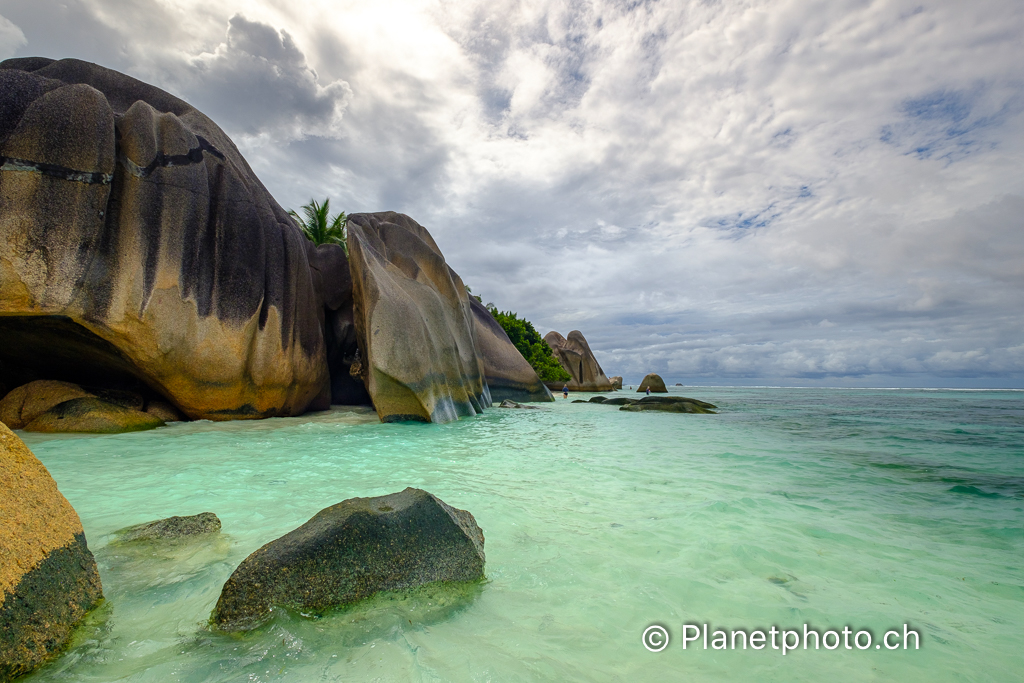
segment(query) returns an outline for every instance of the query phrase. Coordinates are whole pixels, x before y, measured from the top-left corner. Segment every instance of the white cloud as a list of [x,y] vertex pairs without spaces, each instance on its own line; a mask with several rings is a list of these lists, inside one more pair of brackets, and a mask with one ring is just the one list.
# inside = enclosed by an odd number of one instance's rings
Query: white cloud
[[[80,50],[189,98],[235,136],[262,180],[286,207],[323,195],[349,210],[401,209],[429,227],[451,263],[484,298],[527,315],[543,330],[581,328],[609,373],[638,375],[655,368],[677,378],[789,378],[827,383],[958,377],[984,382],[1024,381],[1019,303],[1024,295],[1024,77],[1024,7],[1012,0],[865,3],[859,0],[753,0],[743,3],[633,3],[539,0],[268,3],[258,0],[238,4],[80,0],[95,22],[126,37],[116,58],[85,42]],[[61,25],[29,24],[18,15],[31,51]],[[173,24],[173,42],[152,26]]]
[[27,41],[25,35],[19,27],[1,15],[0,16],[0,60],[9,58],[14,56],[18,49],[26,45]]

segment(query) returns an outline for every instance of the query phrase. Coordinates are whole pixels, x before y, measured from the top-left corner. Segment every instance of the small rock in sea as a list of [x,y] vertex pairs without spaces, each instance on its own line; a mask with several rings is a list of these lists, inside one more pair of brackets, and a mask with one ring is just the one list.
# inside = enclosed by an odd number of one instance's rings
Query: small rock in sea
[[570,403],[589,403],[591,402],[586,400],[580,399],[576,399],[578,400],[574,400]]
[[502,408],[525,409],[540,409],[539,407],[518,403],[509,399],[504,399],[498,407]]
[[644,393],[649,388],[652,393],[667,393],[668,391],[662,378],[658,375],[654,373],[649,373],[644,378],[637,390],[637,393]]
[[588,402],[593,403],[603,403],[607,401],[609,397],[601,396],[596,396],[591,398]]
[[218,532],[221,530],[221,523],[218,517],[212,512],[206,512],[191,516],[175,516],[131,526],[114,532],[117,543],[171,539],[194,536]]
[[676,383],[675,386],[684,386],[680,383]]
[[408,488],[401,492],[378,497],[349,499],[321,511],[305,524],[260,548],[243,561],[225,584],[210,621],[225,631],[254,629],[268,617],[275,605],[310,613],[356,602],[381,591],[404,589],[439,581],[471,581],[484,577],[484,536],[471,513],[453,508],[425,490]]
[[637,403],[639,400],[625,397],[616,397],[608,399],[601,404],[606,405],[631,405]]

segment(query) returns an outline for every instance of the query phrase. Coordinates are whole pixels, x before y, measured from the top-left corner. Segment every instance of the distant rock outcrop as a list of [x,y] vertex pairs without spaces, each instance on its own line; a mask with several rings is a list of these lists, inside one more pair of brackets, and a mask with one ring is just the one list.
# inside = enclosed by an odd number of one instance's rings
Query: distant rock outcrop
[[275,606],[317,611],[362,600],[380,591],[409,588],[437,581],[469,581],[484,577],[484,535],[469,512],[451,507],[424,490],[408,488],[399,493],[370,498],[354,498],[325,509],[297,529],[263,546],[245,559],[226,582],[212,616],[212,622],[224,630],[246,630],[259,625]]
[[223,419],[291,415],[330,404],[330,385],[325,349],[325,315],[343,303],[350,280],[341,247],[315,247],[267,192],[229,138],[211,120],[184,101],[126,75],[80,60],[11,59],[0,64],[0,333],[0,382],[9,388],[37,379],[62,379],[84,384],[130,387],[167,399],[191,418]]
[[382,421],[418,420],[444,423],[480,412],[491,404],[482,361],[476,350],[474,335],[475,323],[466,287],[457,274],[449,268],[432,237],[423,227],[404,214],[386,212],[349,215],[348,235],[352,273],[355,333],[361,356],[359,374]]
[[483,362],[485,378],[490,390],[491,400],[496,403],[507,399],[516,402],[549,402],[554,400],[551,392],[540,379],[535,370],[512,343],[505,331],[485,307],[470,296],[469,301],[473,313],[476,347]]
[[560,390],[564,384],[572,391],[602,392],[611,390],[612,386],[593,354],[586,340],[580,331],[574,329],[566,338],[554,330],[544,336],[544,340],[552,350],[554,356],[562,366],[573,377],[567,382],[552,382],[547,385],[554,390]]
[[649,387],[651,393],[667,393],[668,390],[662,378],[658,375],[654,373],[649,373],[644,378],[637,390],[638,393],[645,393]]
[[623,385],[623,378],[620,376],[614,376],[609,378],[613,389],[621,390]]
[[79,516],[61,493],[45,467],[7,426],[0,424],[0,680],[6,681],[30,672],[67,645],[75,626],[86,613],[97,605],[103,596],[96,562],[88,547]]

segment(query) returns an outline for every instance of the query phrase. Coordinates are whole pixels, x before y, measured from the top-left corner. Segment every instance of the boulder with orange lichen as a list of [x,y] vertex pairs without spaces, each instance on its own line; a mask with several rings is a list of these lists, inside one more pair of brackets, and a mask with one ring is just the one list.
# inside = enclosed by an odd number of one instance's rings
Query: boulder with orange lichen
[[88,548],[81,522],[76,512],[60,492],[46,468],[7,426],[0,422],[0,681],[6,681],[30,672],[66,647],[76,625],[102,598],[102,588],[95,560]]

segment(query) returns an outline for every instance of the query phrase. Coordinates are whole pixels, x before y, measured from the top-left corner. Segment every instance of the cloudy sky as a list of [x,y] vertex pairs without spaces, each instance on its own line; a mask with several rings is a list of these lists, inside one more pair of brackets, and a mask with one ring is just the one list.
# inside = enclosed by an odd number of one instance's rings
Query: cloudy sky
[[1024,386],[1024,5],[1018,0],[673,0],[303,1],[251,0],[0,0],[0,57],[37,55],[86,59],[157,84],[196,105],[230,133],[265,184],[285,208],[322,196],[348,211],[402,210],[429,228],[451,264],[485,300],[529,317],[541,331],[582,329],[606,371],[636,382],[645,371],[659,371],[669,383],[864,386]]

